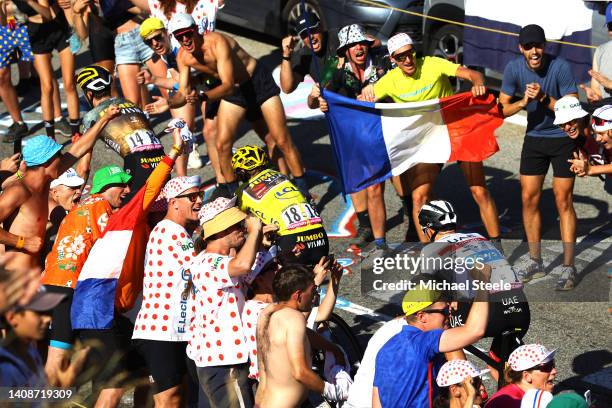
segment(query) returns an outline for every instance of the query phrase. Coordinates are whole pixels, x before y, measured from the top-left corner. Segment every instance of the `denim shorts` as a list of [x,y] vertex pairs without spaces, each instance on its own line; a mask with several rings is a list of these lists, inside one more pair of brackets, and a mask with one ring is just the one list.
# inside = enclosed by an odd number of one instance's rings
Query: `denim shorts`
[[154,53],[153,50],[146,45],[140,36],[139,31],[139,26],[130,31],[116,35],[114,43],[115,57],[115,61],[116,65],[129,64],[142,64],[151,59]]

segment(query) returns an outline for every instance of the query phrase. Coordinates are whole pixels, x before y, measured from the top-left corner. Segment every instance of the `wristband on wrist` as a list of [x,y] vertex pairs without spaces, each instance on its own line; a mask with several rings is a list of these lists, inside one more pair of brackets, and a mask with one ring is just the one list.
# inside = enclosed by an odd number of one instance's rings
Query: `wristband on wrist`
[[181,154],[182,150],[182,146],[179,146],[173,145],[171,149],[172,150],[176,151],[178,153],[176,154]]
[[291,61],[291,56],[284,56],[283,54],[282,59],[286,61]]
[[16,249],[20,249],[24,248],[25,240],[26,239],[22,236],[18,236],[18,238],[17,242],[15,246]]
[[23,179],[24,178],[24,174],[19,170],[17,170],[17,172],[15,174],[17,180]]

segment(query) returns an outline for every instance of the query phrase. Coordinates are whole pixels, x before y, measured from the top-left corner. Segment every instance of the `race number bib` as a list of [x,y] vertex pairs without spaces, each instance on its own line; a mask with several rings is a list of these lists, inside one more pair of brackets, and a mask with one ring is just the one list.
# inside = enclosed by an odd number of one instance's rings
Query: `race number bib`
[[299,228],[308,225],[317,224],[321,223],[321,219],[317,211],[308,203],[300,203],[289,206],[282,211],[281,216],[288,230]]
[[161,144],[159,140],[152,132],[142,129],[138,129],[128,135],[125,139],[131,152],[142,150],[146,150],[150,146],[157,146]]

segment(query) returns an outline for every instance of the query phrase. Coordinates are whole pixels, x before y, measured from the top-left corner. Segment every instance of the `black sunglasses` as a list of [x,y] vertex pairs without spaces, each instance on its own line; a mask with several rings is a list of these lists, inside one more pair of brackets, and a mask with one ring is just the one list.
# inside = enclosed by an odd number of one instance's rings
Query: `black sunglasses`
[[549,373],[550,372],[555,368],[555,362],[553,359],[552,361],[545,363],[539,365],[534,367],[533,369],[536,369],[540,371]]
[[531,42],[533,43],[528,43],[522,46],[523,49],[527,51],[530,50],[535,47],[538,48],[544,48],[544,44],[543,43],[539,43]]
[[192,193],[180,195],[178,195],[174,198],[188,198],[191,203],[193,203],[197,202],[198,197],[199,198],[203,200],[204,198],[204,192],[194,192]]
[[393,56],[393,58],[399,62],[403,63],[407,58],[412,58],[415,56],[416,52],[414,49],[412,49],[403,53]]
[[157,43],[163,42],[164,38],[163,34],[161,33],[160,33],[155,36],[144,40],[145,44],[150,45],[148,46],[152,45],[153,41],[159,42]]
[[422,310],[423,313],[433,314],[436,313],[444,315],[446,317],[448,317],[450,313],[448,309],[425,309],[427,310]]
[[189,29],[178,32],[174,32],[173,35],[178,41],[181,41],[183,37],[191,38],[194,35],[195,31],[196,30],[191,28]]

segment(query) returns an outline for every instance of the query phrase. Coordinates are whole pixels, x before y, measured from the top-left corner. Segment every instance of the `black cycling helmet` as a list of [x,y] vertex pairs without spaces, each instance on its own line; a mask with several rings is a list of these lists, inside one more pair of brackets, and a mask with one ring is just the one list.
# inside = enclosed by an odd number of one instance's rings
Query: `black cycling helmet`
[[454,209],[451,203],[443,200],[434,200],[425,204],[419,211],[418,218],[420,225],[424,232],[427,227],[434,230],[436,234],[430,238],[433,240],[438,231],[447,231],[456,229],[457,217]]
[[269,160],[266,151],[258,146],[247,145],[238,149],[233,155],[231,160],[231,164],[237,176],[241,178],[247,177],[252,171],[269,165]]
[[94,97],[100,96],[108,93],[111,87],[112,79],[111,73],[104,67],[97,65],[91,65],[82,69],[77,76],[77,83],[86,96],[88,92],[92,92]]

